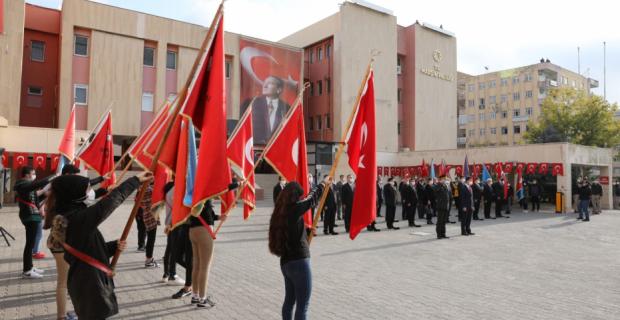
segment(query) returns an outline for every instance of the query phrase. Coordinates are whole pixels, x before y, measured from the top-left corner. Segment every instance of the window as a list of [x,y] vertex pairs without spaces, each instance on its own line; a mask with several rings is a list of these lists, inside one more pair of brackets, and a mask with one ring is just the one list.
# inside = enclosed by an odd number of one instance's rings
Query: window
[[495,104],[496,102],[496,96],[490,96],[489,99],[489,103],[491,104]]
[[485,89],[485,84],[486,83],[482,82],[480,83],[479,84],[479,88],[480,90]]
[[475,114],[472,114],[468,115],[468,122],[474,122],[476,119]]
[[401,124],[400,120],[397,124],[397,134],[400,135],[401,133]]
[[468,101],[468,106],[470,107],[474,107],[475,105],[475,100],[471,99],[469,100]]
[[520,115],[520,109],[514,109],[513,112],[513,118],[519,117]]
[[507,86],[508,82],[508,79],[506,78],[502,78],[501,80],[501,84],[502,88],[503,86]]
[[469,92],[473,92],[475,89],[475,85],[473,84],[469,84],[468,86],[468,90]]
[[230,61],[226,61],[225,64],[225,75],[226,79],[230,79],[231,75],[231,63]]
[[313,62],[313,51],[314,50],[310,49],[308,50],[309,62],[311,65]]
[[317,51],[317,61],[321,61],[323,57],[322,56],[322,48],[318,48]]
[[485,115],[484,113],[480,113],[479,115],[479,119],[480,121],[484,121],[485,119]]
[[42,96],[43,92],[43,88],[42,87],[30,86],[28,88],[28,95]]
[[144,92],[142,98],[142,105],[141,110],[147,112],[153,112],[153,95],[152,93]]
[[325,116],[326,120],[326,124],[325,125],[327,129],[330,129],[331,127],[331,119],[330,114],[326,114]]
[[576,88],[576,81],[574,80],[572,80],[572,87],[575,88]]
[[496,135],[496,128],[490,128],[490,134],[495,135]]
[[531,98],[533,97],[533,93],[532,90],[528,90],[527,92],[526,90],[526,96],[527,98]]
[[314,130],[314,124],[313,117],[309,117],[309,121],[308,121],[310,128],[309,126],[309,130],[312,130],[310,131]]
[[516,76],[514,77],[513,77],[512,81],[513,85],[516,84],[520,83],[519,82],[519,78],[520,77]]
[[519,125],[515,125],[513,128],[513,133],[516,134],[520,134],[521,132],[521,126]]
[[155,65],[155,48],[149,47],[144,47],[143,64],[145,66],[154,67]]
[[567,85],[568,83],[568,78],[566,77],[562,77],[562,81],[564,85]]
[[326,48],[325,52],[326,58],[330,58],[331,54],[331,46],[329,43],[326,47]]
[[533,109],[532,107],[528,107],[527,106],[526,111],[527,116],[532,116],[533,114]]
[[309,95],[312,96],[314,96],[314,84],[312,83],[310,83],[310,91]]
[[496,112],[490,112],[488,118],[488,119],[492,120],[496,119]]
[[524,78],[524,82],[529,82],[533,79],[532,78],[531,74],[527,73],[529,74],[525,74]]
[[459,115],[458,118],[458,124],[461,125],[467,124],[468,120],[468,116],[466,115]]
[[32,61],[44,62],[45,58],[45,43],[41,41],[31,41],[31,57],[30,57]]
[[501,128],[501,134],[503,135],[507,135],[508,133],[508,127],[504,127],[506,126],[502,127]]
[[507,102],[507,95],[501,95],[501,103],[503,103]]
[[479,109],[485,109],[485,100],[484,98],[480,98],[479,101]]
[[493,80],[489,81],[489,88],[495,88],[496,86],[496,80]]
[[316,116],[317,128],[318,130],[322,130],[322,125],[321,116]]
[[402,90],[403,89],[399,88],[397,90],[397,102],[400,103],[402,102]]
[[501,112],[501,117],[502,119],[506,119],[507,117],[507,110],[506,112],[505,110]]
[[87,105],[88,95],[88,85],[77,84],[75,85],[74,86],[74,103],[77,105]]
[[475,129],[470,129],[469,132],[468,136],[472,137],[470,136],[475,136]]
[[320,79],[317,83],[318,93],[319,96],[322,95],[322,82]]
[[486,133],[486,128],[480,128],[479,133],[480,136],[484,136]]
[[170,93],[167,98],[167,102],[170,103],[175,102],[173,101],[177,98],[177,94],[173,93]]
[[328,78],[324,81],[326,81],[326,87],[327,93],[330,93],[331,91],[331,80],[332,79]]
[[515,92],[514,94],[513,92],[513,100],[517,101],[520,100],[520,94],[519,92]]
[[176,70],[177,62],[177,52],[173,51],[167,51],[166,68],[172,70]]
[[80,56],[88,56],[88,37],[79,35],[75,35],[74,38],[74,54]]

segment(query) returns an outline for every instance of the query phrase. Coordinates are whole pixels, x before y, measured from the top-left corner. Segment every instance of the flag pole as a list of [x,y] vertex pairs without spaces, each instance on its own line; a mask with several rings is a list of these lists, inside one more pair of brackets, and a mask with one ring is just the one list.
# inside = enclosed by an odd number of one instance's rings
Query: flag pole
[[[223,14],[223,2],[221,2],[219,7],[202,44],[199,52],[195,60],[186,82],[179,95],[178,101],[185,101],[188,89],[194,78],[198,67],[204,55],[207,51],[207,47],[211,47],[215,32],[215,28],[220,21]],[[166,125],[166,129],[164,135],[157,148],[149,171],[154,172],[158,165],[158,161],[164,146],[166,140],[170,134],[176,117],[180,112],[182,103],[177,103],[174,107],[173,116],[171,116]],[[143,182],[135,199],[134,206],[126,224],[120,239],[120,241],[125,241],[127,238],[136,215],[148,186],[149,186],[150,182]],[[111,268],[114,269],[116,264],[118,261],[121,251],[117,249],[111,263]]]
[[[377,54],[372,54],[371,58],[368,64],[365,75],[358,91],[354,107],[350,115],[346,126],[346,130],[343,131],[342,137],[338,144],[339,146],[334,162],[328,175],[332,179],[334,175],[344,149],[346,143],[346,139],[353,121],[353,119],[358,110],[363,90],[368,80],[369,75],[371,71],[374,58]],[[317,210],[313,219],[312,231],[308,236],[309,245],[314,237],[314,231],[318,223],[319,219],[327,198],[328,190],[331,186],[332,182],[328,182],[321,196]]]
[[107,110],[100,117],[97,123],[93,129],[89,132],[87,140],[83,143],[74,155],[74,160],[71,162],[73,163],[90,143],[88,143],[88,141],[98,128],[100,128],[106,115],[110,113],[113,103],[112,101],[109,105]]
[[[286,121],[281,121],[276,130],[271,136],[268,141],[265,148],[254,165],[253,169],[240,188],[240,190],[246,186],[250,177],[254,174],[255,169],[264,161],[264,156],[273,141],[278,135],[282,129]],[[303,96],[303,92],[310,86],[310,82],[306,82],[302,87],[295,100],[293,105],[295,108]],[[217,235],[222,226],[225,221],[221,219],[213,235]],[[288,120],[290,117],[294,108],[290,108],[286,115],[284,119]],[[238,201],[242,193],[237,191],[234,203]],[[238,126],[242,123],[238,123],[237,126]],[[239,129],[236,127],[235,131]]]

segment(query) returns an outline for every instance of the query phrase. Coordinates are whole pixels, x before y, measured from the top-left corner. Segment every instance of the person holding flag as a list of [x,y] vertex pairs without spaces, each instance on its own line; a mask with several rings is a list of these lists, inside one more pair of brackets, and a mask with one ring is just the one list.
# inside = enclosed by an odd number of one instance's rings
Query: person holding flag
[[503,216],[501,212],[505,204],[507,191],[506,193],[505,189],[505,185],[504,176],[501,176],[500,180],[496,182],[492,185],[493,192],[495,204],[495,218],[509,218],[509,216]]
[[523,180],[521,173],[521,171],[518,171],[517,189],[516,194],[519,204],[522,209],[526,214],[528,211],[528,205],[527,198],[525,194],[525,188]]

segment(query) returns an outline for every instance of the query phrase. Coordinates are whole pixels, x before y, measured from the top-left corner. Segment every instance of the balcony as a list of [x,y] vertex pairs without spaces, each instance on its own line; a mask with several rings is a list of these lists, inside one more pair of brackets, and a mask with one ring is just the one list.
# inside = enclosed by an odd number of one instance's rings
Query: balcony
[[529,116],[527,115],[521,115],[519,116],[513,116],[512,120],[514,121],[512,122],[527,122],[529,120]]
[[457,144],[460,145],[465,145],[467,141],[467,138],[465,137],[457,137]]

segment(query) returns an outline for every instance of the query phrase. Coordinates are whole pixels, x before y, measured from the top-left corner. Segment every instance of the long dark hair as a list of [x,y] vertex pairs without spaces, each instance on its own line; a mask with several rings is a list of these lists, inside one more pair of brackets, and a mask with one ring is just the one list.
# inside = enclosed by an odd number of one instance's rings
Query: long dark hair
[[57,213],[56,206],[56,195],[52,188],[50,188],[49,192],[46,199],[45,200],[45,213],[44,224],[43,229],[50,229],[52,225],[54,219]]
[[295,204],[295,203],[299,201],[303,194],[303,190],[300,184],[296,182],[289,182],[284,188],[278,196],[270,221],[269,234],[269,249],[272,254],[281,257],[284,252],[288,240],[287,229],[287,221],[288,215]]

